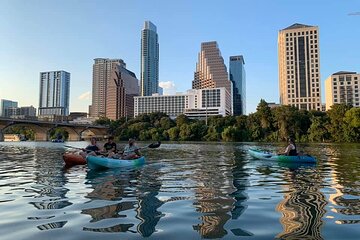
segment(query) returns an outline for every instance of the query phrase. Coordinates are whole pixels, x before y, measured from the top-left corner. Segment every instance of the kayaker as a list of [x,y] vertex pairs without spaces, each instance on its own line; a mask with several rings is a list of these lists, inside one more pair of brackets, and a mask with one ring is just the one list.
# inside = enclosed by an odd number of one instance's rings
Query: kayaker
[[115,154],[117,150],[117,146],[115,142],[114,143],[114,138],[113,136],[109,136],[108,140],[104,145],[103,154],[106,156],[111,157]]
[[92,137],[90,141],[90,143],[84,150],[83,148],[83,152],[78,153],[85,158],[88,155],[92,155],[96,156],[96,155],[100,154],[100,149],[97,145],[97,141],[96,138]]
[[136,159],[140,157],[141,155],[141,154],[138,147],[136,146],[135,139],[131,138],[130,138],[127,146],[125,146],[123,154],[121,158],[124,159],[128,160],[132,159]]
[[288,138],[288,145],[285,150],[284,155],[291,156],[296,156],[298,155],[296,146],[295,141],[293,138]]

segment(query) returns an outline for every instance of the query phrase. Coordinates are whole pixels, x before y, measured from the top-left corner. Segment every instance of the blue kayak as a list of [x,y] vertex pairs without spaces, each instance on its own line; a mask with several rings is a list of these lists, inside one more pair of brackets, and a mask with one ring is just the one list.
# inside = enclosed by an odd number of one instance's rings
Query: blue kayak
[[310,163],[314,163],[316,162],[316,158],[312,156],[308,155],[286,156],[288,155],[279,155],[264,151],[263,151],[256,149],[249,149],[248,151],[251,156],[258,159],[265,160],[272,160],[280,162],[297,162]]
[[139,166],[144,164],[146,160],[144,156],[141,157],[136,159],[130,160],[117,159],[98,156],[87,156],[86,158],[88,167],[91,169],[108,168],[115,168],[128,167],[132,167]]

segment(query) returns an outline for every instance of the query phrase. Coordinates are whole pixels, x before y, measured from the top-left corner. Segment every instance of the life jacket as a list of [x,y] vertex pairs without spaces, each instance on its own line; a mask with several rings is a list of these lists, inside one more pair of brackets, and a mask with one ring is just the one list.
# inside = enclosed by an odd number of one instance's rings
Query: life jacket
[[296,148],[295,149],[291,149],[288,154],[290,156],[297,156],[298,154],[297,155],[296,145],[294,144],[292,145]]

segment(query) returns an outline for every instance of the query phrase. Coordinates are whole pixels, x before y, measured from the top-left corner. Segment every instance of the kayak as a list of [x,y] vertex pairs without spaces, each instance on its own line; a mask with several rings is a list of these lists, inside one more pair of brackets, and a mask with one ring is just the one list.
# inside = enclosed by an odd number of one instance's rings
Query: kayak
[[80,155],[79,154],[71,153],[67,153],[63,154],[63,159],[67,167],[70,167],[76,165],[82,165],[86,164],[86,159]]
[[288,155],[279,155],[264,151],[263,151],[256,149],[249,149],[248,151],[251,156],[258,159],[265,160],[272,160],[282,162],[297,162],[310,163],[314,163],[316,162],[316,158],[312,156],[308,155],[286,156]]
[[146,160],[144,156],[143,156],[139,158],[130,160],[118,159],[104,157],[98,156],[87,156],[86,159],[88,166],[91,169],[106,168],[115,168],[128,167],[132,167],[139,166],[144,164]]

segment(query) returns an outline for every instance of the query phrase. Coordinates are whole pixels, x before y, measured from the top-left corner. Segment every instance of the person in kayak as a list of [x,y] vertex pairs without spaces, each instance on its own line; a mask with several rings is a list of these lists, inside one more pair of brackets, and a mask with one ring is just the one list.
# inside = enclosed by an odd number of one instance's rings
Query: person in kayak
[[96,138],[92,137],[90,141],[90,143],[86,148],[82,149],[84,151],[79,153],[79,154],[85,158],[87,155],[91,155],[95,156],[99,154],[100,154],[100,149],[97,145],[97,141]]
[[125,145],[124,151],[121,158],[127,160],[140,158],[141,154],[138,147],[136,146],[135,139],[131,138],[130,138],[126,147]]
[[296,156],[298,155],[296,146],[295,141],[293,138],[289,138],[288,141],[288,145],[285,150],[284,155],[291,156]]
[[103,149],[102,154],[106,156],[111,157],[115,154],[117,150],[117,146],[115,142],[114,143],[114,138],[113,136],[109,136],[108,140],[104,145]]

